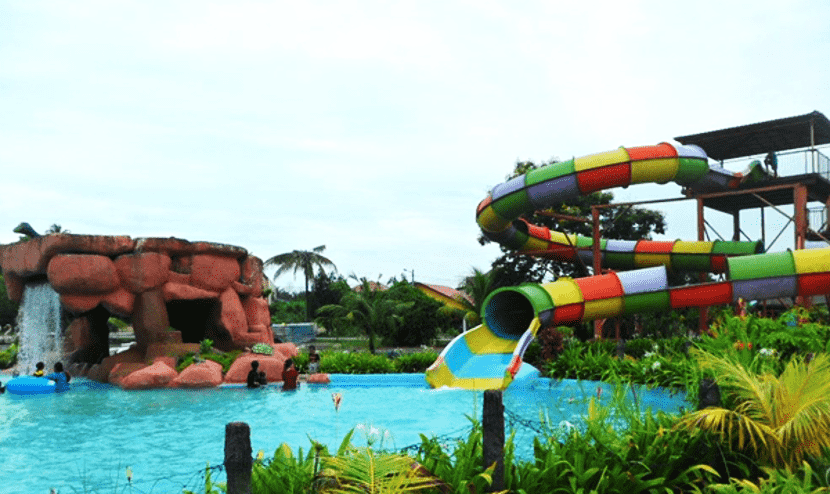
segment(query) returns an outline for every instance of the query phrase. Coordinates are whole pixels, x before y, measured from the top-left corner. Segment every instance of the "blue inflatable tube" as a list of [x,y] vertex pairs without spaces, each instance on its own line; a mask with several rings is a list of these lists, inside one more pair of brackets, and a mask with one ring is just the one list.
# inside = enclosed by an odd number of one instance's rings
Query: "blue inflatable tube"
[[6,385],[6,389],[9,393],[19,395],[34,395],[54,393],[56,388],[55,382],[45,378],[29,376],[19,376],[8,381]]

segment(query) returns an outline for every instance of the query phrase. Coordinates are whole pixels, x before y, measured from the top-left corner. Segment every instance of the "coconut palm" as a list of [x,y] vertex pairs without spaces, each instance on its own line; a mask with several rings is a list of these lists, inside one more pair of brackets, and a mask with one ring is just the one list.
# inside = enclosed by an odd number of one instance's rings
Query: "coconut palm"
[[368,446],[367,448],[352,448],[343,455],[324,458],[321,478],[330,482],[324,482],[320,493],[341,494],[355,493],[364,494],[386,494],[425,491],[434,491],[442,487],[446,490],[448,486],[421,467],[409,456],[393,453],[376,453]]
[[325,244],[308,251],[294,250],[294,251],[277,255],[268,259],[264,263],[265,267],[277,266],[278,268],[274,275],[274,279],[289,271],[293,271],[294,275],[300,270],[304,276],[305,282],[305,290],[306,312],[307,320],[311,320],[310,306],[308,298],[309,290],[309,280],[314,277],[314,267],[321,269],[328,267],[336,268],[333,262],[321,254],[325,249]]
[[343,295],[339,303],[326,305],[320,308],[317,313],[323,318],[330,320],[333,318],[348,322],[362,328],[368,335],[370,353],[375,354],[375,335],[380,334],[391,334],[403,320],[402,313],[405,309],[410,308],[415,302],[405,302],[392,298],[384,291],[378,288],[381,284],[370,281],[364,277],[359,279],[352,274],[353,279],[360,281],[360,285],[353,290]]
[[467,296],[459,296],[455,299],[464,307],[463,312],[463,321],[474,326],[481,324],[480,315],[482,312],[484,303],[488,295],[495,290],[495,282],[497,275],[497,270],[492,270],[486,273],[474,267],[472,274],[466,278],[460,288]]
[[810,361],[799,357],[792,358],[778,377],[768,373],[754,374],[742,365],[728,358],[694,350],[695,357],[703,369],[712,369],[723,391],[730,408],[710,407],[684,416],[677,426],[691,430],[698,429],[715,433],[731,448],[753,454],[762,462],[776,467],[799,468],[806,457],[820,457],[824,448],[830,447],[830,355],[821,353]]
[[61,234],[67,234],[71,233],[69,230],[63,229],[61,225],[59,224],[53,224],[49,227],[50,228],[46,230],[45,235],[56,234],[60,235]]

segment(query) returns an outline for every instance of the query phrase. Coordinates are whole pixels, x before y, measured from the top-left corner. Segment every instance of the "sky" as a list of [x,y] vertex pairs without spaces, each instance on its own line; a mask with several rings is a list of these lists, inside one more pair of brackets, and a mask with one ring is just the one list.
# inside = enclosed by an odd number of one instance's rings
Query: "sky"
[[[475,268],[486,270],[501,253],[496,245],[480,246],[474,207],[523,160],[566,159],[628,146],[656,144],[680,136],[819,111],[830,116],[830,3],[825,0],[765,1],[601,1],[589,2],[453,0],[387,1],[46,1],[2,0],[0,12],[0,244],[17,241],[13,228],[25,220],[41,233],[55,223],[76,234],[173,237],[241,246],[259,258],[325,245],[325,253],[341,274],[385,280],[395,277],[455,287]],[[669,239],[696,239],[693,202],[648,206],[666,212]],[[680,187],[672,184],[613,190],[617,202],[679,197]],[[279,287],[301,291],[303,279],[286,274],[275,281]],[[731,236],[731,219],[712,214],[709,222]],[[749,214],[743,221],[749,236],[761,230]],[[775,235],[775,214],[767,213],[768,238]]]

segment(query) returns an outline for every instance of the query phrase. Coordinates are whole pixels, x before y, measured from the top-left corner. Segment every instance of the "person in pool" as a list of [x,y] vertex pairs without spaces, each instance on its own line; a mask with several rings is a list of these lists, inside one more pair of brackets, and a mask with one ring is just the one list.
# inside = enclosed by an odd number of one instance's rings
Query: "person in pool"
[[34,377],[43,377],[45,374],[44,370],[45,366],[46,365],[42,362],[38,362],[36,365],[36,369],[34,373],[33,374]]
[[54,366],[54,372],[50,374],[45,376],[49,380],[55,381],[56,386],[55,391],[58,392],[67,391],[69,388],[69,382],[71,378],[68,372],[64,372],[63,366],[61,362],[56,362]]
[[313,374],[318,372],[319,370],[320,355],[316,351],[315,345],[309,345],[309,363],[308,370],[309,374]]
[[261,382],[258,369],[260,363],[256,360],[251,361],[251,369],[248,374],[246,380],[248,388],[257,388],[261,386]]
[[283,387],[283,391],[292,390],[297,389],[297,381],[299,373],[293,364],[293,359],[290,358],[285,361],[284,368],[282,373]]

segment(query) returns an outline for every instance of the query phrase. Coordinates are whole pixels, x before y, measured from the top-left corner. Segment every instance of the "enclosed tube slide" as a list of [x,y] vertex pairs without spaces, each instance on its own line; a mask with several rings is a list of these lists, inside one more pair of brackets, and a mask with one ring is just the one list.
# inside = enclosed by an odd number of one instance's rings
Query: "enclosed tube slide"
[[[576,279],[562,278],[547,284],[528,284],[496,290],[485,301],[482,317],[485,323],[451,341],[425,374],[431,387],[447,386],[474,389],[505,389],[521,371],[523,354],[539,328],[577,323],[637,313],[728,304],[739,301],[824,294],[830,292],[830,248],[763,254],[761,242],[714,242],[601,240],[599,249],[603,266],[617,270],[632,270]],[[759,170],[754,163],[746,173],[731,173],[718,166],[710,166],[702,148],[664,143],[656,146],[626,148],[545,166],[495,187],[492,192],[477,208],[477,221],[485,236],[519,252],[575,262],[580,256],[587,265],[593,262],[593,238],[552,231],[517,219],[521,214],[546,208],[575,197],[600,190],[646,182],[665,183],[672,181],[696,191],[726,190],[758,178]],[[726,273],[726,281],[668,288],[667,270]]]

